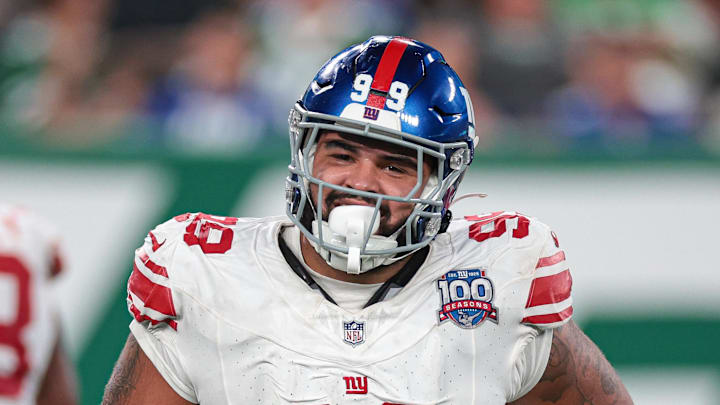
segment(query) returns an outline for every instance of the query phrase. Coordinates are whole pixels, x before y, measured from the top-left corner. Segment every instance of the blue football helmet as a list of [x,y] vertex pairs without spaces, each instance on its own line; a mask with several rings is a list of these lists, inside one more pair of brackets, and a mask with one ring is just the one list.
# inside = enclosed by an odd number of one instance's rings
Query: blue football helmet
[[[286,180],[287,214],[320,254],[332,267],[356,274],[393,262],[429,244],[437,234],[445,229],[451,217],[449,207],[468,166],[471,162],[477,141],[470,98],[460,79],[438,51],[423,43],[403,37],[375,36],[366,41],[343,50],[323,65],[303,95],[290,112],[289,121],[291,153],[290,174]],[[417,153],[417,181],[412,191],[403,197],[363,191],[325,182],[313,176],[312,166],[317,140],[324,131],[332,131],[379,140],[411,149]],[[375,235],[380,219],[380,207],[384,201],[398,201],[413,204],[412,212],[392,235]],[[377,202],[375,207],[336,207],[329,213],[323,213],[323,187]],[[423,162],[427,158],[435,161],[433,173],[423,174]],[[310,184],[319,189],[317,196],[311,196]],[[422,191],[423,175],[429,177]]]

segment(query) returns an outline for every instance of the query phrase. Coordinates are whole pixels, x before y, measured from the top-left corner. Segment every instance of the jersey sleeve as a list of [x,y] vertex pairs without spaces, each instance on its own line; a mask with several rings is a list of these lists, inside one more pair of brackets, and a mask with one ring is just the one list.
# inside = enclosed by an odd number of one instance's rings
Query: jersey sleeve
[[182,240],[184,228],[182,219],[172,219],[149,232],[142,246],[136,250],[133,265],[133,269],[128,281],[127,290],[127,309],[133,317],[130,327],[131,332],[147,356],[169,385],[182,397],[190,402],[198,403],[191,381],[186,372],[182,362],[182,353],[178,348],[178,327],[182,320],[182,310],[179,297],[173,290],[172,271],[173,258],[178,242]]
[[524,312],[522,323],[541,329],[552,329],[561,326],[569,321],[573,313],[571,292],[572,286],[572,279],[569,268],[565,259],[565,252],[561,249],[554,233],[547,229],[543,246],[533,272]]
[[[169,327],[177,331],[178,314],[172,292],[172,288],[167,268],[168,264],[172,262],[172,254],[175,248],[172,232],[165,227],[166,223],[149,232],[143,245],[135,251],[133,269],[128,281],[127,290],[128,294],[127,299],[128,309],[136,321],[147,325],[151,329],[157,329]],[[162,239],[162,243],[157,242]]]
[[150,329],[145,325],[137,320],[133,320],[130,325],[131,332],[146,355],[150,359],[154,366],[176,393],[186,400],[192,403],[198,403],[197,396],[191,382],[189,377],[185,371],[180,359],[180,352],[177,346],[177,334],[167,328],[155,329]]
[[537,330],[534,334],[527,336],[519,346],[520,353],[514,363],[511,378],[511,385],[513,392],[511,392],[508,398],[508,402],[514,401],[522,397],[530,391],[537,383],[545,372],[551,348],[553,333],[552,329],[548,330]]

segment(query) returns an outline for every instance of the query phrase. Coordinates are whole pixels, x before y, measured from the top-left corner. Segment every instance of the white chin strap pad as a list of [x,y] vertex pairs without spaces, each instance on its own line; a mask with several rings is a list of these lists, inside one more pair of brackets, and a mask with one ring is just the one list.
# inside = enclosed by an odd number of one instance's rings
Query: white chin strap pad
[[[372,255],[361,255],[362,249],[391,249],[397,247],[397,242],[384,236],[374,235],[379,227],[380,217],[376,217],[370,232],[371,236],[366,246],[364,242],[375,211],[375,206],[347,205],[334,208],[330,213],[327,222],[321,222],[324,244],[348,248],[348,255],[334,251],[330,252],[327,248],[312,243],[318,253],[334,268],[345,271],[350,274],[359,274],[383,264],[388,264],[396,261],[389,256]],[[313,221],[313,234],[319,238],[318,222]]]

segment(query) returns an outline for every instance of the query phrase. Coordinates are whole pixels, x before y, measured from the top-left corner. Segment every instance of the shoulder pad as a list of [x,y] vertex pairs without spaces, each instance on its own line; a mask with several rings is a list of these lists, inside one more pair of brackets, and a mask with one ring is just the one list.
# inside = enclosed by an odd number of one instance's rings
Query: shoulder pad
[[503,211],[498,211],[488,214],[466,216],[461,219],[453,220],[448,230],[451,236],[455,248],[459,256],[465,256],[476,257],[480,255],[491,258],[499,255],[508,249],[526,247],[538,243],[538,237],[544,225],[534,219],[515,212]]
[[214,216],[202,213],[187,213],[175,217],[159,225],[148,233],[142,246],[136,250],[132,273],[128,282],[128,295],[127,299],[128,309],[139,323],[149,322],[148,327],[163,327],[167,325],[176,330],[180,312],[177,294],[173,294],[173,285],[177,285],[177,280],[173,283],[171,267],[180,245],[199,246],[198,250],[190,249],[200,254],[221,254],[226,252],[232,247],[233,231],[230,226],[237,224],[239,218]]
[[572,299],[571,295],[572,281],[569,268],[565,260],[565,253],[559,246],[557,238],[547,225],[534,218],[514,212],[499,211],[488,214],[468,216],[461,220],[454,221],[448,231],[452,233],[459,260],[472,261],[476,257],[484,257],[486,262],[500,267],[512,277],[528,281],[523,293],[524,305],[522,323],[544,329],[555,328],[567,322],[572,315]]
[[184,218],[176,217],[152,229],[145,238],[143,245],[136,249],[132,272],[127,284],[127,303],[128,309],[138,323],[145,324],[150,328],[168,326],[176,330],[177,326],[178,312],[173,299],[172,289],[167,269],[172,260],[172,253],[184,230]]

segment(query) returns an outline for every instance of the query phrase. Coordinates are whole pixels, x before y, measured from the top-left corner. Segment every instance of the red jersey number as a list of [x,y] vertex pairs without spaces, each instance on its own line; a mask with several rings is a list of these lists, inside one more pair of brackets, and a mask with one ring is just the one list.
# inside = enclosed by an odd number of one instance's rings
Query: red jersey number
[[0,276],[5,277],[9,276],[15,280],[17,288],[16,317],[8,323],[0,323],[0,344],[9,348],[15,355],[14,369],[0,375],[0,397],[15,397],[20,393],[23,380],[29,369],[26,349],[21,338],[22,330],[29,324],[31,312],[30,291],[30,273],[23,263],[14,257],[0,255]]
[[[500,215],[501,211],[490,215],[482,217],[474,216],[466,216],[465,219],[471,221],[478,221],[470,225],[469,230],[469,237],[479,242],[482,242],[490,238],[500,237],[507,232],[507,220],[517,218],[517,223],[516,227],[512,232],[512,237],[518,239],[525,238],[529,233],[529,218],[518,214],[506,214]],[[494,224],[493,229],[488,231],[483,232],[482,227],[492,222]]]
[[[193,221],[186,227],[186,232],[184,235],[184,241],[190,246],[199,245],[202,251],[207,254],[217,253],[221,254],[227,252],[231,247],[234,234],[233,230],[222,225],[233,225],[237,223],[237,218],[229,217],[217,217],[201,213],[197,215]],[[214,235],[211,241],[210,235]]]

